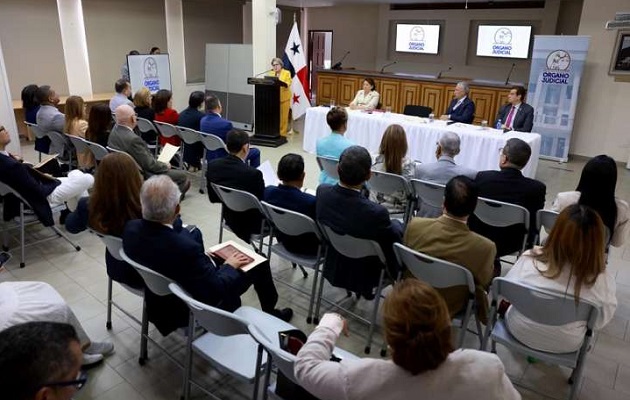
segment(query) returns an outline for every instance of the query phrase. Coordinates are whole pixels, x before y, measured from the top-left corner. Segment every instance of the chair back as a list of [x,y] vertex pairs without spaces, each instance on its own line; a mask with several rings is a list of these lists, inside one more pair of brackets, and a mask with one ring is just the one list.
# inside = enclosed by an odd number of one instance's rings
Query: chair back
[[155,131],[156,129],[155,125],[150,121],[144,118],[138,117],[137,120],[137,126],[139,131],[144,133],[152,131]]
[[196,300],[189,295],[176,283],[170,283],[168,287],[170,291],[186,303],[198,324],[209,332],[213,333],[220,336],[230,336],[243,334],[248,335],[248,322],[239,316],[205,304]]
[[501,228],[517,224],[524,224],[526,231],[529,229],[530,218],[528,210],[522,206],[490,199],[479,197],[474,213],[477,218],[482,222],[488,225]]
[[109,152],[106,148],[99,144],[94,142],[88,141],[86,140],[87,145],[89,149],[92,153],[97,161],[101,161]]
[[154,121],[154,124],[157,128],[161,136],[166,137],[174,137],[172,136],[180,137],[180,135],[179,131],[176,126],[166,123],[162,122]]
[[337,168],[339,161],[335,159],[321,156],[316,156],[316,160],[320,170],[324,170],[330,177],[335,179],[339,179],[338,170]]
[[410,182],[413,189],[415,195],[425,204],[432,207],[441,209],[443,204],[444,196],[444,191],[445,185],[434,182],[416,179],[412,179]]
[[105,245],[109,254],[117,260],[124,261],[120,253],[123,247],[122,238],[102,233],[90,228],[89,230],[101,239],[101,240]]
[[389,195],[400,192],[400,191],[404,192],[406,198],[409,198],[412,190],[409,182],[403,176],[391,173],[384,172],[382,171],[372,170],[372,174],[370,180],[367,182],[370,189],[384,194]]
[[273,362],[282,373],[290,380],[297,385],[300,385],[294,374],[294,365],[296,360],[296,356],[288,352],[283,350],[271,340],[254,324],[249,324],[248,329],[249,333],[257,343],[261,345],[271,356]]
[[186,144],[193,144],[199,142],[201,142],[201,133],[195,130],[189,128],[178,126],[179,132],[182,139]]
[[69,147],[70,142],[67,135],[54,131],[49,131],[44,134],[50,139],[51,143],[50,147],[49,154],[57,153],[63,159],[70,156],[66,155],[66,151]]
[[545,227],[544,228],[547,233],[549,233],[554,225],[559,213],[551,210],[542,209],[537,211],[536,218],[536,223],[537,231],[540,232],[541,228]]
[[248,192],[227,187],[211,183],[213,189],[221,201],[226,207],[235,212],[242,212],[254,209],[258,210],[264,216],[266,215],[259,200],[252,194]]
[[119,254],[121,258],[135,269],[141,276],[147,288],[153,293],[159,296],[164,296],[172,294],[171,290],[169,288],[169,284],[173,283],[172,280],[159,273],[136,262],[127,256],[123,248],[120,248]]
[[356,237],[350,235],[337,233],[331,228],[321,222],[318,222],[326,239],[335,250],[342,255],[349,258],[357,259],[374,256],[378,257],[383,264],[387,262],[380,246],[377,242],[367,239],[356,238]]
[[277,229],[284,234],[290,236],[298,236],[304,234],[311,233],[315,234],[320,241],[320,243],[323,239],[322,235],[315,221],[306,215],[270,204],[262,200],[261,204],[265,212],[265,214]]
[[0,182],[0,196],[7,196],[5,195],[11,194],[15,196],[20,201],[26,205],[30,207],[30,205],[17,191],[7,184],[2,182]]
[[581,321],[585,321],[588,329],[593,329],[598,313],[598,307],[584,299],[580,299],[577,305],[573,296],[564,293],[540,289],[503,278],[495,278],[491,285],[493,302],[503,298],[510,302],[521,314],[533,321],[545,325],[558,326]]
[[44,137],[46,137],[46,133],[36,124],[24,121],[24,123],[27,127],[31,129],[36,138],[40,139]]
[[227,147],[223,140],[217,136],[213,135],[214,134],[201,133],[201,140],[206,150],[211,151],[222,149],[227,152]]
[[407,115],[420,117],[424,118],[428,118],[429,116],[433,111],[434,110],[430,107],[423,106],[419,105],[405,105],[403,112],[403,114]]
[[80,137],[72,135],[68,135],[68,139],[69,138],[77,153],[82,153],[86,151],[87,150],[89,150],[88,145],[84,139]]

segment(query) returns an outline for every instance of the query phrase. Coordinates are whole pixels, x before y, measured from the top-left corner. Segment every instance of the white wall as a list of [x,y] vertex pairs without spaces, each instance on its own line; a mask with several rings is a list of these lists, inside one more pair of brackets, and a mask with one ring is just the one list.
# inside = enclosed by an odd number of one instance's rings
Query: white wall
[[570,153],[579,155],[592,156],[600,154],[608,154],[616,160],[626,162],[630,151],[630,138],[628,126],[628,112],[630,108],[630,82],[615,82],[614,77],[608,75],[609,67],[617,32],[604,30],[605,22],[614,18],[615,12],[622,11],[630,11],[630,2],[626,0],[585,0],[579,30],[579,35],[590,35],[591,39],[578,107]]

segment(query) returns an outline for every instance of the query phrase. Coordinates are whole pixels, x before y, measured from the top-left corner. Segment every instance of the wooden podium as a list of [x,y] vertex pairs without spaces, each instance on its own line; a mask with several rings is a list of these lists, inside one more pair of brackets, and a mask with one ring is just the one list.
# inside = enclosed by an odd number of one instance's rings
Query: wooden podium
[[260,146],[277,147],[287,142],[286,138],[280,135],[280,87],[286,87],[285,83],[281,81],[276,77],[269,77],[260,78],[252,77],[248,78],[247,83],[255,86],[255,93],[254,100],[255,104],[254,115],[254,128],[255,134],[251,139],[251,143]]

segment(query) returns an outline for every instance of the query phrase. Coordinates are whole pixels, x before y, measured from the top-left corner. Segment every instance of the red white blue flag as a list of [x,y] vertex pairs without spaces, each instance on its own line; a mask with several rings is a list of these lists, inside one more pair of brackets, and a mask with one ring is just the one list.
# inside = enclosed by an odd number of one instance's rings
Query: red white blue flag
[[294,120],[302,116],[310,106],[310,94],[307,76],[307,69],[305,57],[305,51],[300,38],[297,23],[294,22],[285,50],[283,57],[284,68],[290,71],[292,79],[291,88],[292,95],[291,104],[292,114]]

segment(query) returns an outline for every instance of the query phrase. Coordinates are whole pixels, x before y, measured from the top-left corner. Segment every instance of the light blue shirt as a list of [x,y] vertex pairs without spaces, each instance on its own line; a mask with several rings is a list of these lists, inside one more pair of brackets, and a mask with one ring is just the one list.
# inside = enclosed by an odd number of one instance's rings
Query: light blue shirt
[[110,100],[109,107],[110,105],[110,110],[114,113],[117,107],[121,105],[128,105],[134,108],[134,105],[124,94],[120,93],[116,93],[114,97]]
[[[318,140],[316,144],[316,152],[317,156],[320,156],[337,159],[338,160],[342,152],[347,148],[356,144],[344,137],[344,135],[333,132],[331,134]],[[329,176],[323,169],[320,174],[319,182],[322,183],[334,185],[338,183],[338,180]]]

